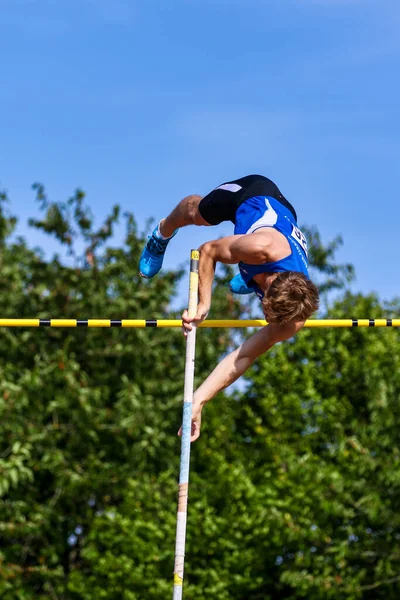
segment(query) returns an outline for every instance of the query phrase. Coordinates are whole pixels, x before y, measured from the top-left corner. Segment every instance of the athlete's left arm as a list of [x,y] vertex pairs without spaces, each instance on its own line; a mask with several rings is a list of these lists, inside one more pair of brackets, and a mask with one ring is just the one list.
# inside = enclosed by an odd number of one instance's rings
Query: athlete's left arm
[[212,372],[196,391],[193,400],[191,441],[195,441],[200,436],[202,410],[205,404],[209,401],[220,391],[226,388],[239,378],[252,364],[256,358],[270,349],[277,343],[288,339],[296,334],[304,326],[304,321],[277,325],[270,324],[258,331],[249,338],[238,348],[225,357],[215,368]]
[[255,233],[246,235],[234,235],[211,241],[204,244],[199,248],[200,253],[199,270],[199,300],[197,313],[194,318],[189,319],[185,310],[183,318],[185,333],[191,329],[191,322],[199,323],[207,317],[211,305],[212,291],[212,287],[217,261],[226,264],[236,264],[242,261],[254,264],[261,264],[270,260],[269,255],[269,250],[271,242],[265,232],[260,233],[256,232]]

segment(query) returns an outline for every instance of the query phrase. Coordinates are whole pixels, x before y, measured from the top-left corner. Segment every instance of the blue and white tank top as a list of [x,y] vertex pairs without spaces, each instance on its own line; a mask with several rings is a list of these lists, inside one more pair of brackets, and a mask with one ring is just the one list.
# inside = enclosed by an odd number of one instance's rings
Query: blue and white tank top
[[240,272],[246,284],[253,289],[261,299],[264,294],[252,279],[256,275],[263,273],[272,273],[288,271],[299,271],[308,277],[308,253],[306,236],[299,229],[291,211],[273,197],[256,196],[246,200],[237,210],[234,234],[249,234],[265,227],[271,227],[283,234],[288,241],[291,249],[291,254],[285,258],[278,261],[254,265],[239,262]]

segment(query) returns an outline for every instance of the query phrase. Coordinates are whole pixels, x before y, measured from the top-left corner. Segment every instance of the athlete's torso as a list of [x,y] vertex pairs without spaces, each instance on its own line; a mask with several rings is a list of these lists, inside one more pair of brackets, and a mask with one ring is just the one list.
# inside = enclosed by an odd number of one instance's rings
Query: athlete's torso
[[259,297],[263,298],[263,292],[252,278],[262,273],[274,273],[288,271],[296,271],[308,276],[308,263],[307,242],[305,236],[299,229],[292,213],[289,209],[276,199],[270,196],[256,196],[248,199],[240,205],[236,212],[235,234],[249,234],[265,227],[271,227],[282,234],[286,239],[290,247],[291,254],[277,261],[255,265],[239,263],[240,272],[246,284],[254,289]]

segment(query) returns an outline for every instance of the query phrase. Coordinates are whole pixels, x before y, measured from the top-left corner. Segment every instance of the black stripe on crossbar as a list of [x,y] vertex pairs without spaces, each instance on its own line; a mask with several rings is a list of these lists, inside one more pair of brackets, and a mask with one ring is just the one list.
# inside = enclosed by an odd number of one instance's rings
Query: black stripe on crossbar
[[356,319],[352,319],[352,327],[358,327],[358,320]]
[[392,319],[387,319],[387,326],[390,327],[392,326]]
[[51,325],[51,320],[49,319],[40,319],[39,321],[39,325],[41,326],[50,327]]
[[375,320],[373,319],[369,319],[369,327],[374,327],[375,325]]
[[157,320],[146,320],[146,327],[157,327]]
[[77,320],[77,327],[87,327],[88,325],[88,321],[87,319],[85,320]]
[[110,323],[110,327],[122,327],[122,320],[111,320]]

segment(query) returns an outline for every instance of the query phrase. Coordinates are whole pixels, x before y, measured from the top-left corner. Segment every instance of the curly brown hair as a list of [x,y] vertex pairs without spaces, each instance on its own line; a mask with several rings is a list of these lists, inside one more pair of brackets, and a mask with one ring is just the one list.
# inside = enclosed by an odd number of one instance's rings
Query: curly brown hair
[[317,310],[319,305],[319,296],[318,289],[308,277],[301,273],[293,271],[281,272],[272,282],[262,301],[263,310],[266,320],[271,323],[278,324],[286,323],[290,321],[303,321],[309,318],[313,312]]

